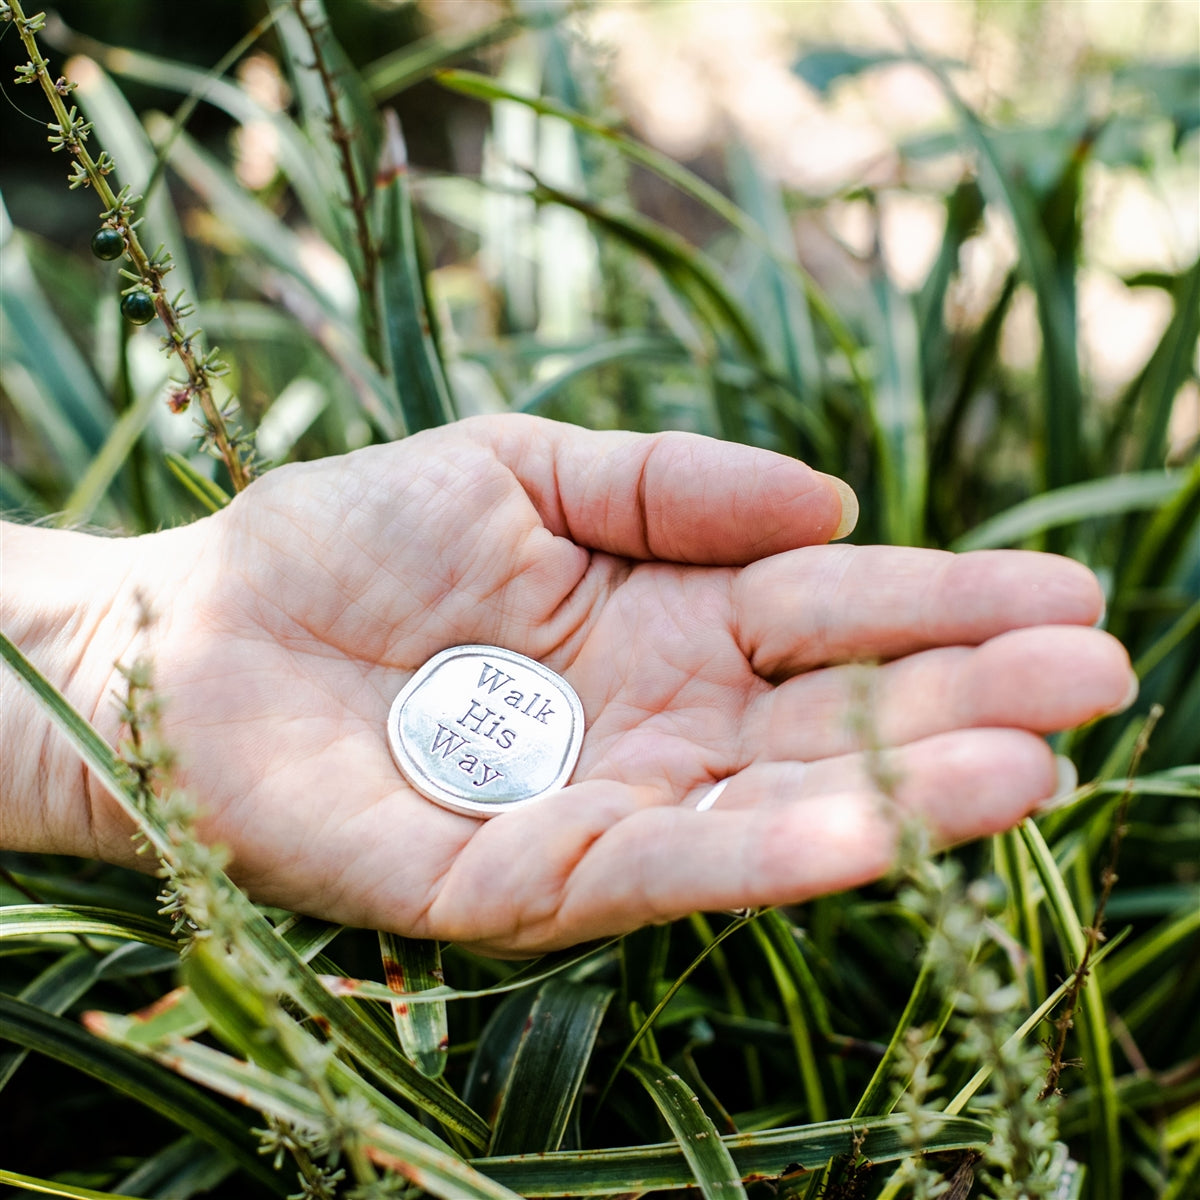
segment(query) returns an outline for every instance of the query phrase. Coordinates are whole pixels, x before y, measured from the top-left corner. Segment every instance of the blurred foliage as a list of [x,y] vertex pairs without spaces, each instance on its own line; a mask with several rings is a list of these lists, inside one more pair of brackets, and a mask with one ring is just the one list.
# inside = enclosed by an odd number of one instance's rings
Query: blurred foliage
[[[1104,207],[1120,197],[1176,193],[1197,171],[1197,62],[1100,59],[1034,113],[1003,93],[981,105],[972,73],[952,56],[919,49],[920,31],[863,44],[804,44],[794,54],[794,71],[824,107],[866,96],[894,70],[922,73],[942,98],[939,123],[891,139],[884,163],[832,187],[782,182],[753,140],[727,128],[699,151],[690,169],[636,135],[591,13],[554,4],[419,7],[341,0],[209,0],[199,21],[147,0],[61,5],[43,35],[120,180],[144,195],[142,238],[171,254],[198,321],[232,366],[222,385],[258,433],[259,454],[271,463],[338,453],[461,415],[520,409],[592,426],[683,428],[774,448],[847,477],[864,505],[856,539],[961,548],[1028,546],[1071,554],[1096,569],[1108,592],[1107,625],[1131,651],[1143,697],[1123,716],[1059,738],[1087,782],[1073,806],[939,864],[914,869],[915,893],[886,886],[712,929],[706,918],[637,933],[589,955],[519,969],[445,950],[446,1006],[396,1031],[382,990],[371,1000],[332,1001],[317,974],[367,979],[381,974],[375,936],[266,914],[221,891],[241,941],[234,956],[191,955],[184,992],[151,1024],[111,1015],[85,1033],[82,1010],[141,1009],[173,984],[169,926],[154,916],[153,885],[112,869],[6,855],[0,1033],[18,1048],[0,1062],[13,1169],[129,1196],[289,1190],[296,1168],[322,1193],[321,1158],[382,1125],[377,1148],[425,1173],[353,1195],[599,1194],[700,1185],[706,1195],[961,1196],[990,1138],[991,1153],[1026,1135],[1002,1124],[1011,1113],[1057,1114],[1056,1192],[994,1182],[986,1194],[1185,1198],[1200,1188],[1200,272],[1195,229],[1184,229],[1157,260],[1119,269]],[[0,503],[5,511],[135,532],[202,517],[230,488],[223,466],[196,448],[195,426],[167,411],[168,367],[154,328],[121,321],[114,265],[87,251],[99,221],[93,195],[68,190],[36,124],[48,119],[34,90],[9,88],[0,212]],[[1007,1037],[1079,964],[1116,821],[1126,827],[1108,930],[1125,935],[1088,975],[1060,1105],[1020,1089],[1046,1069],[1037,1039],[1051,1036],[1038,1016],[1019,1054]],[[251,1131],[265,1117],[213,1100],[191,1079],[267,1113],[267,1142],[291,1167],[270,1171]],[[385,940],[384,954],[433,979],[428,949]],[[1098,294],[1122,314],[1106,346],[1090,327]],[[916,273],[900,250],[931,226],[936,233]],[[1127,785],[1136,743],[1152,705],[1162,714]],[[312,1107],[324,1088],[337,1097],[345,1129]],[[257,21],[259,36],[218,73],[212,68]],[[449,1058],[428,1039],[449,1022]],[[480,1175],[453,1164],[487,1151]],[[992,1073],[992,1099],[968,1081]],[[10,29],[5,63],[23,61]]]

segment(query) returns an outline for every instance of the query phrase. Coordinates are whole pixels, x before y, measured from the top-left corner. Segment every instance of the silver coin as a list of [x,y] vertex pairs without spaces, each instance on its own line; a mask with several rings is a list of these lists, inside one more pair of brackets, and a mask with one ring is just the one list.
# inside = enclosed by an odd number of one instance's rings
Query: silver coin
[[394,699],[387,720],[388,739],[394,759],[407,781],[424,796],[454,811],[476,816],[492,816],[537,800],[566,785],[577,762],[584,734],[584,713],[577,695],[565,680],[538,662],[510,650],[483,644],[448,648],[425,663]]

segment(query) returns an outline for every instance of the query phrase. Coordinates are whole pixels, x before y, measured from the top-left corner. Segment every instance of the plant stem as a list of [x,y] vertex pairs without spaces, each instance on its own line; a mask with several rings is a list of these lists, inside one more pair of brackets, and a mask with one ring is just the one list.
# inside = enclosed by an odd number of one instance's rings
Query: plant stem
[[35,35],[43,26],[44,14],[26,17],[19,0],[10,0],[5,13],[14,23],[31,61],[18,69],[17,82],[30,83],[37,78],[58,122],[50,125],[53,150],[65,148],[76,164],[69,179],[72,187],[91,185],[105,206],[104,219],[122,234],[134,272],[130,273],[152,296],[155,308],[166,330],[168,348],[175,353],[186,371],[188,383],[173,400],[172,408],[180,412],[194,396],[205,417],[207,434],[227,468],[235,491],[244,489],[252,478],[251,454],[237,431],[231,431],[213,395],[211,380],[222,368],[210,355],[202,359],[195,350],[196,333],[185,332],[181,308],[168,297],[162,280],[170,269],[169,256],[151,258],[141,245],[132,216],[131,200],[124,191],[115,194],[106,177],[115,166],[105,152],[94,160],[84,144],[91,126],[82,120],[73,106],[69,111],[63,99],[75,88],[64,76],[53,80]]

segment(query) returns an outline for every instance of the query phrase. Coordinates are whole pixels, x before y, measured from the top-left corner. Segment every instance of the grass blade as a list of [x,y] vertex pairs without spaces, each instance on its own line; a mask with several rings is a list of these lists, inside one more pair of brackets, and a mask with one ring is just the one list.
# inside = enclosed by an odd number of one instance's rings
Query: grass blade
[[900,294],[878,269],[872,288],[876,302],[871,315],[877,327],[873,341],[877,348],[878,362],[871,411],[874,423],[877,460],[879,464],[881,509],[878,523],[886,540],[898,545],[923,545],[928,481],[926,438],[919,336],[912,300]]
[[3,906],[0,910],[0,939],[68,935],[84,935],[134,941],[167,949],[178,950],[178,944],[170,934],[170,926],[161,919],[144,917],[133,913],[90,906],[70,906],[43,904]]
[[[56,960],[19,993],[18,999],[55,1016],[61,1016],[66,1009],[83,995],[100,976],[100,961],[94,952],[82,947]],[[0,1051],[0,1091],[8,1083],[27,1055],[27,1050]]]
[[[1091,1160],[1101,1197],[1119,1200],[1122,1155],[1108,1024],[1098,978],[1091,971],[1082,990],[1076,1023],[1083,1052],[1084,1067],[1092,1086],[1093,1112],[1090,1130]],[[1052,925],[1055,930],[1062,956],[1066,964],[1078,963],[1084,956],[1086,938],[1068,888],[1051,851],[1035,823],[1027,818],[1019,828],[1045,892]]]
[[[1012,178],[983,123],[959,95],[943,66],[922,54],[910,41],[908,48],[914,59],[935,77],[956,114],[967,141],[978,153],[984,190],[1006,207],[1012,220],[1024,273],[1035,294],[1043,340],[1045,435],[1044,475],[1048,487],[1057,488],[1079,482],[1082,470],[1081,441],[1082,385],[1077,358],[1073,271],[1059,271],[1054,245],[1030,192],[1021,188]],[[1073,156],[1067,167],[1068,173],[1076,167]]]
[[[928,942],[917,978],[885,1052],[851,1114],[854,1119],[872,1118],[878,1114],[889,1114],[909,1084],[909,1080],[897,1080],[896,1063],[910,1029],[924,1025],[932,1018],[932,1034],[941,1034],[953,1011],[953,996],[939,997],[934,988],[936,975],[932,944]],[[885,1100],[888,1089],[895,1094]]]
[[633,334],[597,344],[565,358],[551,377],[530,387],[513,399],[512,409],[519,412],[535,412],[566,387],[590,371],[619,362],[641,359],[675,363],[691,361],[691,356],[682,344],[673,340]]
[[845,360],[851,375],[865,397],[870,395],[870,385],[859,368],[859,348],[854,336],[811,276],[793,260],[791,253],[783,253],[772,241],[772,237],[754,218],[701,178],[666,155],[552,98],[524,94],[483,75],[465,71],[443,71],[438,74],[438,82],[452,91],[491,102],[503,101],[523,105],[539,115],[560,118],[577,130],[603,140],[631,161],[653,172],[719,216],[758,246],[805,296],[813,314],[821,321]]
[[363,69],[363,84],[377,101],[384,101],[428,78],[450,62],[509,39],[536,22],[531,13],[518,16],[506,16],[488,25],[456,35],[432,34],[379,59]]
[[68,38],[68,49],[85,54],[96,61],[110,74],[186,95],[171,120],[171,130],[158,150],[155,172],[148,181],[148,192],[161,177],[161,164],[167,159],[178,132],[185,128],[200,100],[217,107],[242,125],[269,125],[276,143],[279,166],[291,185],[306,215],[330,242],[336,242],[339,232],[319,172],[314,169],[312,149],[297,126],[285,114],[263,107],[245,89],[221,77],[234,61],[278,19],[278,12],[267,14],[216,66],[208,71],[124,46],[117,48],[72,31]]
[[[398,1037],[403,1051],[422,1073],[431,1078],[438,1078],[444,1071],[449,1045],[446,1005],[438,1001],[412,1006],[401,1000],[394,1000],[391,1006]],[[444,982],[440,946],[436,941],[402,938],[385,931],[378,931],[384,973],[389,989],[399,994],[441,986]]]
[[56,524],[66,527],[76,527],[89,520],[128,458],[153,414],[160,395],[158,387],[149,390],[132,405],[123,412],[113,425],[103,444],[72,491]]
[[[798,946],[792,927],[778,911],[768,910],[752,927],[755,938],[766,957],[784,1006],[811,1117],[818,1122],[827,1118],[829,1104],[814,1051],[814,1042],[832,1037],[833,1031],[824,999]],[[836,1078],[839,1089],[842,1082],[839,1072]]]
[[123,1191],[160,1200],[189,1200],[193,1196],[211,1193],[215,1196],[222,1194],[215,1190],[228,1176],[233,1168],[229,1161],[195,1138],[184,1136],[144,1160],[115,1185]]
[[248,1175],[279,1195],[286,1189],[258,1156],[256,1142],[246,1129],[213,1100],[191,1084],[124,1048],[107,1044],[70,1022],[0,993],[0,1036],[94,1077],[115,1090],[124,1093],[225,1153]]
[[0,1183],[18,1188],[24,1191],[47,1195],[72,1198],[79,1200],[138,1200],[138,1198],[123,1194],[109,1191],[99,1191],[32,1177],[0,1168]]
[[739,347],[744,356],[768,376],[772,373],[765,350],[750,316],[724,283],[717,268],[708,258],[666,227],[632,211],[618,211],[560,190],[536,180],[530,194],[537,202],[560,204],[581,213],[600,229],[639,252],[656,266],[704,326],[715,338],[723,334]]
[[1145,975],[1150,981],[1167,968],[1162,959],[1178,952],[1181,944],[1200,933],[1200,907],[1182,912],[1142,935],[1131,949],[1108,966],[1102,977],[1106,990],[1111,992],[1129,983],[1137,976]]
[[[50,307],[35,275],[22,238],[14,231],[5,206],[0,201],[0,335],[5,351],[4,386],[23,422],[39,432],[39,443],[50,448],[60,464],[64,478],[76,478],[101,446],[112,419],[112,409],[93,372]],[[19,369],[28,376],[26,387],[16,386],[13,369]]]
[[1165,456],[1167,429],[1173,405],[1179,389],[1192,372],[1200,331],[1200,259],[1190,269],[1178,282],[1175,289],[1175,311],[1168,327],[1148,362],[1141,381],[1141,390],[1148,408],[1135,421],[1142,440],[1141,466],[1148,470],[1162,465]]
[[1111,476],[1049,491],[1022,502],[984,522],[955,542],[951,548],[957,552],[1011,546],[1051,529],[1095,518],[1153,509],[1173,500],[1187,484],[1186,472],[1157,470]]
[[587,1072],[600,1025],[614,992],[610,988],[553,978],[542,986],[525,1024],[504,1086],[488,1154],[556,1151],[561,1144]]
[[[229,169],[184,133],[176,138],[169,155],[171,166],[220,221],[223,233],[235,240],[300,288],[325,316],[338,324],[348,324],[349,314],[341,310],[333,294],[317,285],[301,265],[306,261],[302,239],[278,217],[242,189]],[[170,132],[170,122],[161,114],[157,119],[147,119],[152,136],[165,138]]]
[[454,419],[453,404],[437,346],[433,340],[417,248],[406,150],[397,117],[388,109],[385,146],[376,183],[380,214],[381,242],[379,264],[381,326],[398,405],[409,433],[444,424]]
[[231,497],[218,483],[201,474],[189,459],[174,451],[167,451],[164,456],[167,467],[175,478],[210,512],[216,512],[229,503]]
[[730,1197],[747,1199],[737,1168],[727,1147],[690,1086],[662,1064],[642,1059],[631,1059],[626,1066],[645,1087],[674,1134],[702,1195],[708,1200],[723,1200]]
[[[310,1089],[283,1076],[269,1073],[254,1065],[188,1039],[177,1039],[149,1053],[185,1078],[279,1119],[321,1129],[330,1116]],[[374,1162],[398,1170],[404,1177],[449,1200],[518,1200],[511,1192],[479,1174],[466,1163],[411,1134],[379,1123],[370,1123],[358,1133]],[[120,1045],[129,1032],[131,1019],[94,1013],[93,1022],[97,1029]]]
[[[695,1179],[678,1143],[672,1142],[636,1147],[471,1160],[491,1177],[527,1197],[597,1195],[695,1186]],[[741,1181],[775,1180],[790,1163],[808,1169],[821,1168],[833,1157],[858,1151],[875,1163],[894,1162],[909,1156],[911,1144],[908,1116],[891,1116],[860,1123],[846,1120],[753,1133],[728,1135],[719,1139],[730,1153]],[[929,1152],[977,1149],[988,1143],[991,1131],[981,1122],[931,1113],[923,1115],[923,1126],[931,1131],[924,1144]]]

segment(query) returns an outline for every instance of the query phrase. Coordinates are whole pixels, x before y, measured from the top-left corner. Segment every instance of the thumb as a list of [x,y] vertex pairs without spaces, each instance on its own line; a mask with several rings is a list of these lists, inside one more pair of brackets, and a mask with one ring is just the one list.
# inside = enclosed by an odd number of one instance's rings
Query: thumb
[[851,533],[858,518],[858,501],[847,483],[781,454],[683,432],[647,434],[590,431],[537,417],[485,418],[477,428],[525,487],[548,528],[589,548],[630,557],[710,565],[738,565],[806,545],[820,544]]

